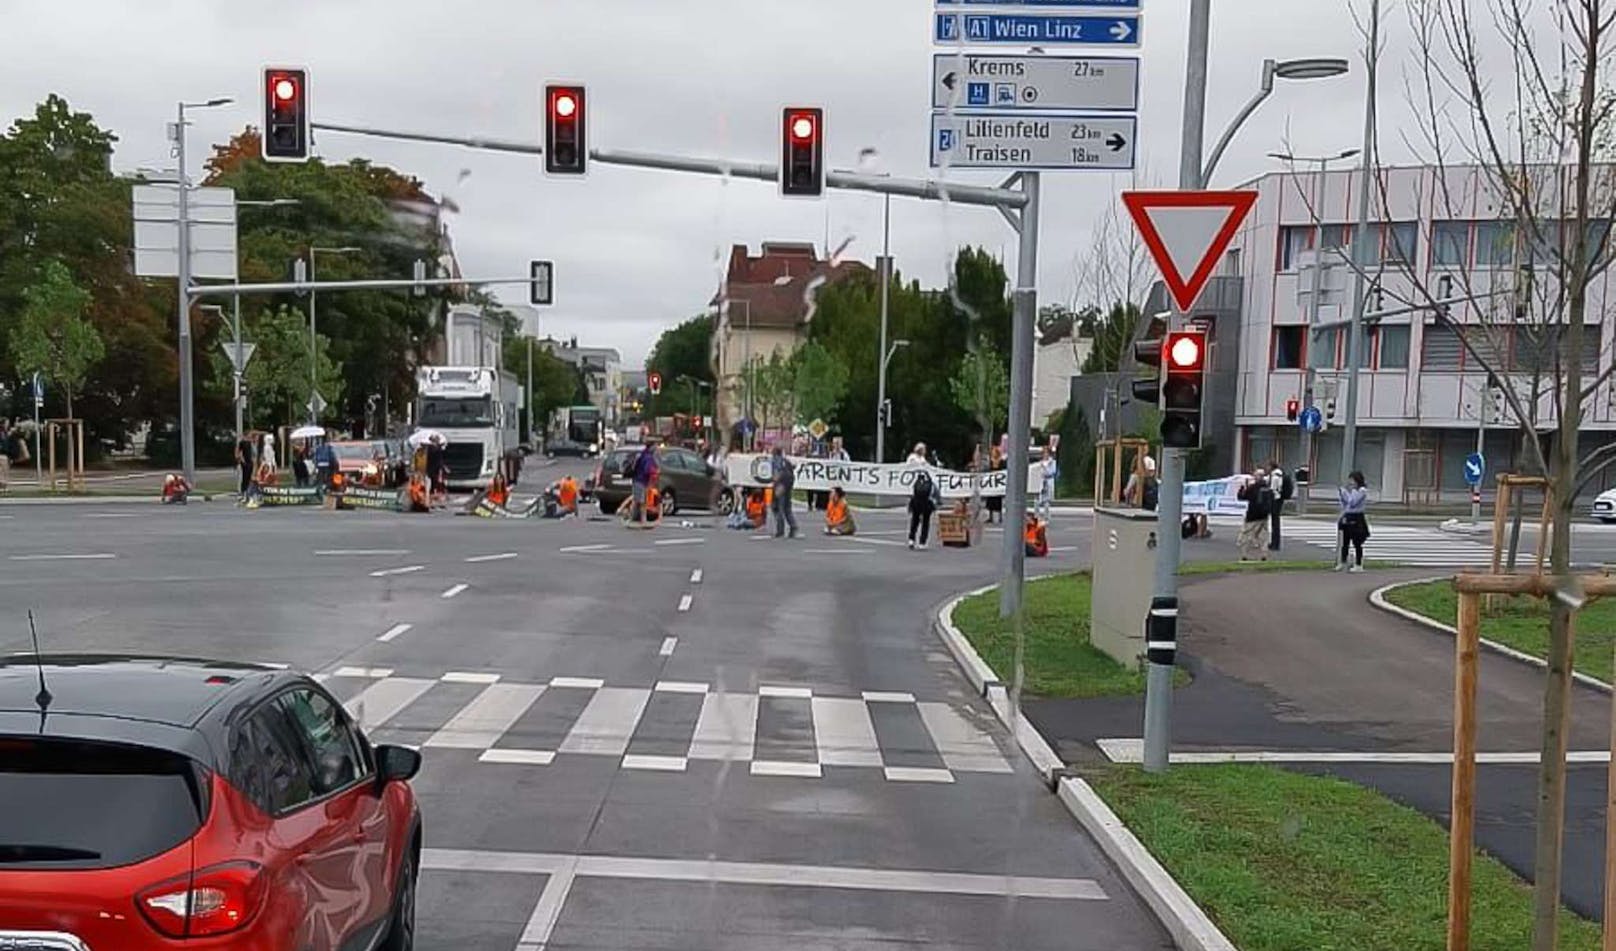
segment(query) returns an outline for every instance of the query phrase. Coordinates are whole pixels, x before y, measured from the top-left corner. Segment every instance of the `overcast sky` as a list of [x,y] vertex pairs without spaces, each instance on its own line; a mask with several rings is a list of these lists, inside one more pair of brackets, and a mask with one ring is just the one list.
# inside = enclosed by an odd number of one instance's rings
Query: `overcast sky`
[[[453,134],[537,140],[540,88],[549,79],[588,84],[591,145],[773,162],[780,106],[817,103],[827,110],[827,164],[851,169],[863,149],[875,150],[874,171],[926,177],[932,44],[930,0],[277,0],[255,4],[228,0],[5,0],[0,45],[0,118],[20,117],[54,91],[120,135],[115,164],[119,171],[171,162],[163,131],[178,101],[233,95],[237,105],[196,113],[191,141],[193,175],[213,144],[257,118],[259,72],[265,64],[303,64],[312,70],[312,109],[317,120]],[[545,178],[540,159],[323,133],[316,150],[332,161],[363,155],[420,177],[432,193],[451,195],[462,211],[451,219],[452,238],[468,276],[524,274],[530,257],[556,261],[556,305],[547,312],[547,331],[620,350],[637,367],[662,329],[701,310],[711,297],[730,244],[778,240],[851,242],[847,253],[869,261],[881,250],[881,198],[838,191],[819,201],[783,200],[771,184],[594,165],[583,180]],[[1314,154],[1351,147],[1360,141],[1364,84],[1359,37],[1345,0],[1217,0],[1213,26],[1206,147],[1257,87],[1263,57],[1341,56],[1353,60],[1353,73],[1331,80],[1283,84],[1242,130],[1218,170],[1216,185],[1230,185],[1282,166],[1264,154],[1283,147]],[[1144,28],[1140,163],[1145,182],[1171,186],[1176,178],[1187,13],[1184,0],[1147,0]],[[953,248],[968,242],[1002,253],[1014,274],[1015,238],[995,211],[899,199],[892,204],[892,241],[898,269],[932,286],[942,283]],[[1125,175],[1047,173],[1039,271],[1039,300],[1069,302],[1074,292],[1073,263],[1092,221],[1127,183]],[[1400,70],[1410,46],[1400,4],[1391,5],[1381,122],[1394,126],[1405,119]],[[1382,146],[1387,161],[1407,160],[1405,148],[1389,133]],[[994,183],[1001,173],[954,173],[950,179]]]

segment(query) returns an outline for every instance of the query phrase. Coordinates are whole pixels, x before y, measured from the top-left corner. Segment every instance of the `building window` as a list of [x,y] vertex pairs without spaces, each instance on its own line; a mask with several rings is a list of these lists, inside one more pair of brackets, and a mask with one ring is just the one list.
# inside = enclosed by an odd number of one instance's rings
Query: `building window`
[[1241,273],[1241,249],[1237,248],[1227,250],[1224,260],[1223,274],[1229,276],[1239,276]]
[[1468,262],[1470,222],[1461,221],[1439,221],[1434,224],[1432,236],[1432,265],[1440,267],[1464,267]]
[[1329,224],[1323,226],[1321,236],[1321,249],[1335,250],[1348,248],[1351,236],[1351,226],[1346,224]]
[[1302,253],[1311,249],[1313,245],[1314,229],[1308,225],[1286,226],[1280,229],[1279,260],[1279,269],[1284,272],[1296,269],[1299,264],[1299,257]]
[[1382,243],[1380,263],[1389,263],[1410,264],[1416,260],[1417,240],[1417,224],[1413,222],[1398,222],[1382,225]]
[[1425,327],[1422,350],[1422,370],[1460,370],[1463,363],[1463,345],[1452,326],[1431,324]]
[[1272,337],[1272,370],[1298,370],[1303,368],[1304,350],[1304,332],[1306,327],[1299,325],[1274,326]]
[[1343,365],[1342,356],[1343,327],[1316,329],[1311,331],[1307,354],[1310,367],[1314,369],[1339,369]]
[[1411,328],[1406,325],[1382,325],[1371,328],[1372,344],[1374,355],[1373,367],[1382,370],[1406,370],[1409,366]]
[[1514,223],[1509,221],[1484,221],[1476,223],[1474,264],[1479,267],[1509,267],[1515,259],[1515,240]]

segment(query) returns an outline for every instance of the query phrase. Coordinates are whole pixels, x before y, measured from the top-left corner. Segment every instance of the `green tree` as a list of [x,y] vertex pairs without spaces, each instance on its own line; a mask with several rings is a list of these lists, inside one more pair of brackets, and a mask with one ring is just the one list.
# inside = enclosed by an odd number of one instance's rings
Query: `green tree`
[[1125,361],[1131,361],[1131,347],[1139,322],[1139,309],[1135,304],[1116,302],[1103,315],[1097,307],[1089,308],[1078,315],[1077,324],[1082,333],[1093,338],[1094,344],[1081,368],[1083,374],[1111,372],[1119,372]]
[[989,344],[984,344],[966,353],[950,383],[955,405],[977,420],[980,433],[991,439],[991,434],[1004,427],[1008,420],[1009,393],[1010,381],[1005,359]]
[[[244,375],[253,424],[263,427],[306,420],[310,383],[310,345],[306,314],[294,307],[283,305],[274,310],[257,314],[244,328],[244,337],[255,343],[256,349]],[[317,386],[328,405],[324,418],[335,417],[345,389],[343,366],[332,358],[330,339],[320,333],[317,338]],[[214,357],[215,380],[230,381],[230,364],[221,352]]]
[[[578,391],[582,381],[575,367],[539,346],[533,345],[531,349],[532,366],[531,379],[532,389],[528,396],[527,405],[532,409],[528,439],[532,442],[543,438],[552,412],[556,409],[578,403]],[[507,335],[504,345],[504,365],[526,388],[528,381],[529,336]],[[582,400],[587,403],[587,392]]]
[[795,405],[795,367],[782,351],[776,350],[767,357],[755,355],[749,364],[745,375],[751,382],[753,407],[761,428],[768,429],[788,426],[794,421]]
[[793,354],[791,360],[794,383],[795,410],[801,422],[809,422],[817,418],[829,422],[834,421],[848,387],[849,373],[847,366],[838,360],[822,345],[816,341],[808,341]]
[[646,361],[646,370],[660,373],[663,381],[662,394],[651,396],[646,403],[645,416],[650,417],[688,411],[690,384],[681,381],[686,378],[709,383],[714,381],[711,347],[714,322],[711,315],[701,314],[690,318],[663,332],[651,350]]
[[10,350],[18,370],[25,374],[37,372],[63,390],[68,417],[73,418],[73,395],[82,388],[89,371],[105,354],[104,345],[97,330],[85,317],[91,295],[79,287],[66,267],[59,260],[46,262],[38,280],[23,292],[24,305],[21,317],[10,335]]

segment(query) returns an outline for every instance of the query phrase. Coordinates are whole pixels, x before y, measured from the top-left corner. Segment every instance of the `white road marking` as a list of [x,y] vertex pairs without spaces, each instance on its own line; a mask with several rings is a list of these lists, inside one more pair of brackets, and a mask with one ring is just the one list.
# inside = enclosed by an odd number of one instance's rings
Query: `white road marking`
[[373,730],[383,725],[394,716],[425,693],[435,681],[423,679],[389,677],[378,681],[344,704],[364,730]]
[[885,778],[889,781],[911,782],[954,783],[954,778],[951,772],[946,769],[911,767],[884,767]]
[[468,563],[481,563],[502,560],[517,559],[519,553],[513,552],[506,552],[495,554],[468,557],[463,560]]
[[[1267,750],[1211,750],[1207,751],[1178,751],[1170,754],[1170,762],[1190,764],[1227,763],[1339,763],[1447,765],[1453,762],[1452,752],[1345,751]],[[1098,739],[1095,743],[1110,760],[1120,763],[1142,763],[1142,740],[1135,738]],[[1513,752],[1478,752],[1475,759],[1479,765],[1538,764],[1540,754],[1535,751]],[[1568,751],[1567,762],[1586,764],[1609,763],[1611,756],[1609,750]]]
[[708,683],[676,681],[658,681],[655,686],[655,691],[662,692],[700,694],[706,694],[709,690]]
[[923,721],[947,767],[953,771],[1009,773],[1014,770],[1002,755],[991,737],[973,725],[949,704],[938,702],[919,702],[917,708]]
[[408,623],[399,623],[390,628],[385,632],[376,638],[379,642],[390,642],[411,629],[412,625]]
[[680,859],[441,849],[423,849],[421,867],[429,871],[475,871],[549,875],[569,881],[575,876],[748,885],[776,885],[922,893],[1081,900],[1108,900],[1105,890],[1094,879],[1014,876],[919,870]]
[[443,592],[440,596],[443,599],[449,599],[453,598],[467,589],[469,585],[464,583],[460,583],[453,586]]
[[68,560],[105,560],[118,558],[115,553],[91,553],[89,554],[47,554],[13,555],[9,556],[9,560],[16,561],[45,561]]
[[91,513],[81,516],[85,518],[110,519],[137,518],[143,517],[142,515],[134,513]]
[[864,702],[856,699],[815,697],[811,699],[811,710],[818,761],[824,765],[881,767],[883,762],[869,710]]
[[701,584],[703,577],[703,569],[697,568],[692,570],[690,581],[691,584]]
[[558,752],[623,755],[652,691],[642,688],[602,687],[596,691],[558,748]]
[[481,672],[465,672],[451,671],[443,674],[440,678],[441,682],[456,683],[489,684],[500,682],[501,674]]
[[468,749],[489,749],[541,695],[545,688],[541,685],[496,683],[485,688],[482,693],[452,718],[423,745],[430,747],[446,747]]
[[693,596],[686,592],[681,598],[677,610],[680,612],[688,612],[693,602]]
[[597,689],[602,687],[604,683],[603,679],[559,676],[551,679],[549,686],[591,689]]
[[750,763],[749,773],[754,776],[784,776],[814,778],[822,778],[822,771],[819,763],[754,760]]
[[845,548],[827,549],[815,549],[811,548],[802,550],[804,553],[813,554],[858,555],[873,554],[873,551],[866,549],[849,549]]
[[331,676],[349,678],[361,678],[380,679],[392,676],[394,672],[392,668],[371,668],[352,666],[345,666],[337,669]]
[[674,651],[677,645],[678,641],[677,637],[670,636],[665,638],[659,650],[659,656],[665,657],[670,656]]
[[867,702],[915,703],[915,699],[913,693],[889,691],[862,691],[862,699]]
[[395,568],[378,570],[370,572],[370,577],[385,577],[412,573],[424,570],[425,565],[413,565]]
[[758,697],[752,694],[710,693],[706,696],[694,730],[688,754],[691,759],[743,761],[750,760],[753,754],[755,729],[758,712]]
[[700,544],[705,544],[705,538],[696,537],[694,538],[679,538],[656,540],[653,544],[661,546]]
[[860,537],[855,535],[850,538],[851,541],[865,544],[898,547],[902,547],[907,543],[897,541],[879,538]]
[[261,666],[279,670],[285,670],[289,668],[289,664],[281,662],[269,662],[259,662]]
[[322,557],[343,556],[401,556],[411,554],[410,550],[402,549],[328,549],[326,550],[316,550],[313,555]]
[[1078,546],[1056,546],[1048,549],[1050,553],[1053,553],[1076,551]]
[[758,696],[763,697],[812,698],[811,688],[797,686],[761,685],[758,690]]
[[558,920],[574,879],[576,858],[569,857],[550,873],[517,946],[517,951],[543,951]]
[[557,550],[561,553],[577,553],[598,551],[611,548],[609,544],[602,543],[600,544],[594,544],[563,547]]
[[479,757],[479,762],[527,765],[549,765],[553,762],[555,755],[553,751],[496,748],[485,750]]
[[650,755],[624,755],[621,768],[629,769],[673,772],[686,772],[687,764],[687,757]]

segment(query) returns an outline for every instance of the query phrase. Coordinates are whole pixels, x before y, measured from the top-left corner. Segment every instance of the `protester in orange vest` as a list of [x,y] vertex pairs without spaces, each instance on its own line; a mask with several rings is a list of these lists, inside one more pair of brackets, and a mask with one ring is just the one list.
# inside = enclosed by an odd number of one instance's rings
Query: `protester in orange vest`
[[561,514],[566,515],[576,515],[579,493],[577,482],[571,475],[566,475],[557,483],[557,493]]
[[485,495],[486,499],[492,504],[502,508],[506,507],[509,501],[509,488],[503,475],[496,473],[491,480]]
[[430,497],[427,479],[423,472],[416,472],[411,475],[408,487],[409,510],[413,512],[430,512]]
[[186,504],[191,486],[182,474],[170,473],[164,477],[162,492],[162,503],[167,504]]
[[844,491],[840,486],[832,487],[826,509],[826,521],[825,534],[841,536],[854,535],[856,528],[849,509]]
[[753,528],[761,528],[764,524],[768,507],[768,501],[767,497],[769,493],[767,489],[751,489],[747,491],[745,507],[747,519],[751,524]]
[[1046,557],[1049,552],[1047,537],[1047,523],[1038,519],[1035,513],[1029,512],[1027,516],[1026,526],[1024,534],[1025,550],[1026,555],[1030,557]]

